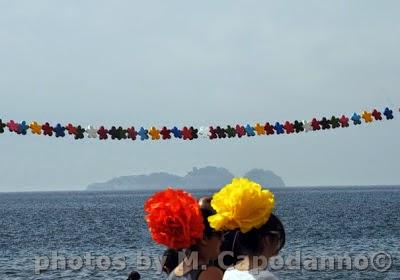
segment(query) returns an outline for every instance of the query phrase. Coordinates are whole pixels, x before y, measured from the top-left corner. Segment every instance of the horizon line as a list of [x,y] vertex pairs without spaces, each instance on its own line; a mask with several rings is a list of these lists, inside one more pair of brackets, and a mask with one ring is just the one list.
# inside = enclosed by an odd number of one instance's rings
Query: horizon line
[[[67,192],[106,192],[104,193],[111,192],[132,192],[136,191],[140,192],[157,191],[165,189],[163,188],[153,188],[151,189],[137,189],[103,190],[96,190],[78,189],[70,190],[66,189],[52,190],[33,190],[11,191],[0,191],[0,194],[27,193],[37,193],[60,192],[58,193]],[[269,187],[269,189],[283,189],[306,188],[350,188],[354,187],[359,188],[400,188],[400,184],[374,184],[370,185],[319,185],[297,186],[293,186],[273,187]],[[216,190],[219,188],[206,188],[202,187],[202,188],[193,187],[191,188],[181,188],[183,189],[192,191],[211,190]]]

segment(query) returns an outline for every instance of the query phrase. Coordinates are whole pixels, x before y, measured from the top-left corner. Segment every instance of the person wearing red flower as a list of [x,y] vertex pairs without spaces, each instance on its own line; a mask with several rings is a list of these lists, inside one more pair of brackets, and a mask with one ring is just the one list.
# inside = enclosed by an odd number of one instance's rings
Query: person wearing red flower
[[212,209],[205,207],[201,207],[195,198],[185,191],[168,188],[166,190],[156,193],[147,200],[145,204],[146,220],[152,237],[155,242],[180,251],[185,252],[183,260],[169,275],[167,279],[174,280],[193,280],[197,279],[202,280],[222,280],[223,273],[220,269],[214,266],[208,266],[212,261],[218,258],[220,250],[222,233],[214,230],[209,226],[208,217],[216,214]]

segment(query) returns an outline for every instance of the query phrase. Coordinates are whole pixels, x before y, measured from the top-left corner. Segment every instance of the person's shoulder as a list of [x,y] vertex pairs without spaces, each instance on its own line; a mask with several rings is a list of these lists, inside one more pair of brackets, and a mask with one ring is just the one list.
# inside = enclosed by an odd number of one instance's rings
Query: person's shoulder
[[217,267],[213,266],[211,266],[207,268],[207,269],[200,273],[199,277],[197,278],[200,280],[221,280],[223,276],[223,274],[222,270]]
[[223,280],[239,280],[237,279],[244,280],[254,280],[255,278],[247,271],[241,271],[236,269],[232,267],[229,267],[225,272],[223,276]]
[[251,273],[254,277],[255,279],[260,280],[279,280],[273,273],[267,270],[261,270],[259,271],[251,271]]

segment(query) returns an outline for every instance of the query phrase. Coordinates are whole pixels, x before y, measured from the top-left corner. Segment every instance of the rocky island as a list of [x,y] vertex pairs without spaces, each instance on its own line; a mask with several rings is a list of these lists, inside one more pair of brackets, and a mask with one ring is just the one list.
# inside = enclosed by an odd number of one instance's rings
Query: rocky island
[[[209,166],[200,168],[195,167],[184,176],[175,175],[164,172],[153,173],[146,175],[136,175],[117,177],[105,182],[90,184],[85,190],[92,191],[109,191],[132,190],[153,190],[162,189],[168,186],[172,186],[187,189],[216,189],[225,185],[231,181],[234,176],[231,172],[224,168],[218,167]],[[283,179],[271,171],[260,169],[252,169],[243,176],[260,183],[262,185],[269,188],[280,187],[286,187]]]

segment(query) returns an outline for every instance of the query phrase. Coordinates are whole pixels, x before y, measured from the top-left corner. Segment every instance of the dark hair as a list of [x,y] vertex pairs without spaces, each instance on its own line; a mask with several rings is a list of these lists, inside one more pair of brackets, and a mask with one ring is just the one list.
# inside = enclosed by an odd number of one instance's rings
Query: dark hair
[[[216,231],[212,228],[211,227],[208,221],[208,217],[214,215],[215,213],[215,211],[211,208],[206,207],[204,208],[200,208],[203,217],[204,229],[204,238],[209,239],[216,235],[222,237],[222,232]],[[198,251],[198,247],[197,244],[195,244],[191,246],[187,252],[188,253],[196,251]]]
[[163,254],[163,261],[164,261],[162,270],[166,273],[168,274],[171,272],[178,266],[179,262],[179,252],[178,250],[169,248]]
[[259,255],[265,250],[264,239],[267,236],[269,236],[272,243],[275,244],[279,244],[273,253],[277,253],[281,250],[285,243],[285,233],[283,225],[279,219],[275,215],[271,214],[269,220],[262,226],[258,229],[253,229],[246,233],[239,232],[237,236],[237,240],[238,248],[241,254]]
[[220,234],[220,232],[218,232],[211,228],[211,227],[208,221],[208,217],[209,217],[215,214],[215,212],[213,209],[205,208],[201,208],[201,212],[203,217],[203,222],[205,227],[204,230],[204,237],[208,239],[212,237],[217,234]]
[[[238,256],[240,256],[240,253],[238,249],[237,240],[238,231],[227,231],[223,236],[223,242],[222,240],[220,251],[229,253],[230,254],[225,254],[222,260],[224,266],[220,267],[223,270],[235,264],[238,260]],[[216,261],[215,264],[219,266],[221,265],[219,261]]]
[[140,274],[136,271],[132,271],[134,272],[131,272],[127,280],[137,280],[141,279],[141,278]]

